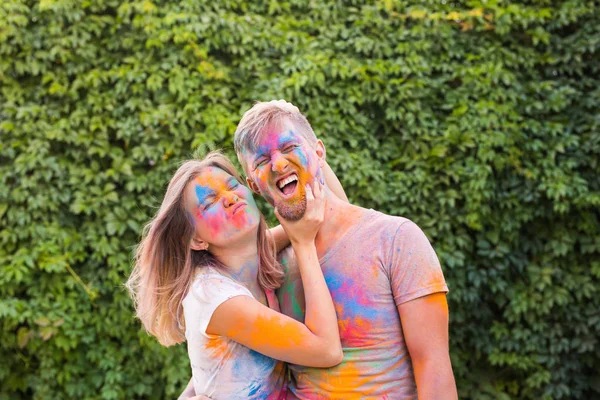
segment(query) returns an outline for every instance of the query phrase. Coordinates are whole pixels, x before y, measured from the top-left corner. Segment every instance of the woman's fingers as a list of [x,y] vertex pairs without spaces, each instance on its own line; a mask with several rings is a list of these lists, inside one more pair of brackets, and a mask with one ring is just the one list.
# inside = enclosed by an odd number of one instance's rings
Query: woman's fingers
[[275,206],[274,211],[274,213],[276,217],[280,222],[281,224],[282,219],[283,219],[280,214],[278,210],[277,206]]
[[310,185],[308,183],[306,186],[306,194],[307,202],[310,201],[314,200],[315,198],[313,191]]
[[320,183],[317,178],[315,178],[314,183],[314,198],[316,199],[320,199],[321,197],[322,191],[322,187]]
[[325,198],[324,182],[318,182],[317,185],[319,188],[319,193],[318,197],[315,193],[315,198],[321,199],[321,200]]

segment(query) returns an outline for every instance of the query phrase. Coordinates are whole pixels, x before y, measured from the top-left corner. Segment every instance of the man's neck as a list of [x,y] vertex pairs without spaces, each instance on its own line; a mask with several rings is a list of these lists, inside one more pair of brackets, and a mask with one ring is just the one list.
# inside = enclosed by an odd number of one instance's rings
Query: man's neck
[[326,196],[327,202],[324,217],[324,221],[316,236],[315,243],[319,258],[326,254],[338,241],[341,237],[359,221],[365,210],[340,199],[328,190]]

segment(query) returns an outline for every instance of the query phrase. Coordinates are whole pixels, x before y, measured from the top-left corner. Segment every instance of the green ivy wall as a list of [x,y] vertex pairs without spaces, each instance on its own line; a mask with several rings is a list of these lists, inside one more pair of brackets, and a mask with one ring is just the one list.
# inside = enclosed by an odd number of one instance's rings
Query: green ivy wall
[[597,1],[451,1],[224,1],[4,0],[0,3],[0,368],[0,399],[174,399],[190,376],[185,346],[163,348],[141,330],[123,285],[131,269],[131,255],[144,223],[154,214],[177,163],[195,153],[221,147],[232,155],[232,135],[242,114],[255,100],[287,99],[303,110],[328,148],[328,159],[355,204],[414,219],[427,233],[439,255],[450,289],[452,360],[461,399],[588,399],[600,397],[600,275],[600,15]]

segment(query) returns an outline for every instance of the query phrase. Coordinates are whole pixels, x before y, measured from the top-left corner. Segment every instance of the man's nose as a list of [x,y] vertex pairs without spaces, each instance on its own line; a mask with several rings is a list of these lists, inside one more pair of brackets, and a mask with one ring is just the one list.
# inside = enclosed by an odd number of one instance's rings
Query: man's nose
[[280,153],[278,153],[272,156],[272,168],[273,172],[275,172],[279,173],[284,172],[287,167],[289,163],[285,157]]

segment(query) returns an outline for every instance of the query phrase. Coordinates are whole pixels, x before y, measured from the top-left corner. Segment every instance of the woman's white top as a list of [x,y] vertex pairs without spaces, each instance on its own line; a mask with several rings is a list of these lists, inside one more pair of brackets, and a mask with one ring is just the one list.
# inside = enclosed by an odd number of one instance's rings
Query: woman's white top
[[[195,276],[190,289],[183,301],[183,305],[189,358],[191,363],[193,383],[196,395],[205,395],[214,400],[225,399],[274,399],[285,398],[286,386],[286,371],[284,363],[261,354],[226,337],[206,334],[206,329],[216,308],[224,302],[236,296],[245,296],[254,297],[246,287],[223,275],[213,268],[203,267]],[[277,300],[272,291],[266,293],[270,308],[279,311]]]

